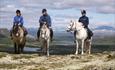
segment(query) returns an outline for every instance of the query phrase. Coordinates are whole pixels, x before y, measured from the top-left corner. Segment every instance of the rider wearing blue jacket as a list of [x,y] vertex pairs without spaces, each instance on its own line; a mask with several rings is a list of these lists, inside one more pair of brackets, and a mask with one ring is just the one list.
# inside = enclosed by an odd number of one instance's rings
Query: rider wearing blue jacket
[[93,32],[88,28],[89,20],[89,19],[86,15],[86,11],[84,10],[81,11],[82,16],[80,17],[78,21],[82,23],[83,23],[85,29],[86,27],[88,34],[88,39],[92,38],[90,37],[93,36]]
[[23,17],[21,16],[15,16],[13,21],[13,25],[19,24],[17,25],[23,26],[24,20],[23,22]]
[[[27,30],[24,28],[23,23],[24,23],[23,18],[21,15],[21,11],[20,10],[16,10],[16,15],[13,20],[13,27],[16,25],[17,24],[22,27],[24,31],[24,35],[27,35]],[[10,36],[12,37],[12,30],[14,29],[12,28],[10,32]]]
[[39,25],[40,23],[39,27],[40,25],[38,32],[37,31],[38,38],[39,40],[40,33],[40,29],[45,22],[50,30],[51,34],[50,33],[51,38],[51,42],[53,38],[53,31],[51,27],[51,17],[47,14],[47,10],[45,9],[42,10],[42,15],[39,20]]

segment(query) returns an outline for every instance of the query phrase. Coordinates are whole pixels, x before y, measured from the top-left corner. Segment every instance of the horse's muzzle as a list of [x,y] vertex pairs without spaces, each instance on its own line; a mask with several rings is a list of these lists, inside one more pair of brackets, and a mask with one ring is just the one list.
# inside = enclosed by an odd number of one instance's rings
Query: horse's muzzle
[[70,30],[65,30],[68,32],[70,32]]
[[17,32],[15,36],[18,37],[19,37],[20,34],[18,33]]

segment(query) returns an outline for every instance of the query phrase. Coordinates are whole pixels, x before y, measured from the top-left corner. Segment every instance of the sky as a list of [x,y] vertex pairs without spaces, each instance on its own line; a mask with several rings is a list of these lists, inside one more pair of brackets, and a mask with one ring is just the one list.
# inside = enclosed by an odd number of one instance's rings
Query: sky
[[24,26],[27,28],[38,28],[39,26],[39,18],[42,14],[41,12],[43,8],[46,8],[48,10],[48,14],[51,16],[52,22],[52,26],[54,30],[62,30],[66,28],[70,21],[70,20],[75,19],[73,20],[78,20],[81,15],[81,11],[82,9],[86,10],[87,14],[87,15],[89,18],[89,27],[92,29],[97,28],[97,27],[105,25],[106,26],[110,26],[114,28],[115,28],[115,0],[0,0],[0,28],[6,28],[10,29],[12,27],[13,21],[13,17],[16,15],[15,12],[18,9],[20,9],[24,18]]

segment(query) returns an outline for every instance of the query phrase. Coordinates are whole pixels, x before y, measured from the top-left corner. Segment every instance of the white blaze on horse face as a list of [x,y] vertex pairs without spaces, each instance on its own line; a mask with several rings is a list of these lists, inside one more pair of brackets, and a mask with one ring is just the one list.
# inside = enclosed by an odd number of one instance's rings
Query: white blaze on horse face
[[16,37],[17,36],[20,34],[16,33]]

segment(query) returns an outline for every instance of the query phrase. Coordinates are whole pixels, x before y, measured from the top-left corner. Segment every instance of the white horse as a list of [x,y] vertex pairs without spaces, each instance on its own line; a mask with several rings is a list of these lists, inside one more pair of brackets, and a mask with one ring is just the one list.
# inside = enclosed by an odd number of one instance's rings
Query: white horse
[[87,29],[86,30],[81,22],[71,20],[70,24],[69,24],[67,32],[68,31],[76,31],[75,37],[76,49],[76,50],[75,54],[78,54],[78,50],[80,42],[81,42],[81,46],[82,50],[81,54],[84,54],[84,45],[86,47],[88,44],[88,49],[89,53],[88,51],[89,55],[91,52],[91,45],[92,37],[91,39],[87,39],[88,36]]
[[46,26],[48,25],[44,23],[40,30],[40,41],[43,53],[44,53],[48,54],[46,55],[49,56],[49,49],[50,37],[50,29]]

